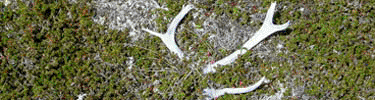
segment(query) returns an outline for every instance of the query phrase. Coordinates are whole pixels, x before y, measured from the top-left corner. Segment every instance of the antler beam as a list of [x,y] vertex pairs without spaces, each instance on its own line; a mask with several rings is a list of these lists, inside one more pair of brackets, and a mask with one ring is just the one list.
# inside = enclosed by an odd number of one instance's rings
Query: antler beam
[[[175,41],[175,32],[178,24],[183,18],[194,6],[192,5],[188,5],[184,7],[183,8],[178,15],[174,18],[172,22],[169,26],[167,32],[165,34],[161,34],[150,30],[148,29],[143,28],[141,29],[151,34],[159,37],[165,44],[169,50],[177,54],[177,56],[181,59],[185,58],[184,57],[184,55],[182,51],[178,47]],[[188,57],[187,59],[189,59]]]

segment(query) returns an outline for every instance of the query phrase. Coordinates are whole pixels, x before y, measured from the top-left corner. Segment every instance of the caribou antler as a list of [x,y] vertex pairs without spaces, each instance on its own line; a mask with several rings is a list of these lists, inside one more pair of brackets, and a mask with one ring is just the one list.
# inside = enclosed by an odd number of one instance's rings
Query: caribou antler
[[[226,57],[212,64],[207,65],[207,66],[203,71],[204,74],[211,72],[216,72],[215,68],[213,67],[217,67],[217,65],[226,65],[231,63],[235,61],[239,55],[242,55],[246,53],[246,51],[250,49],[267,37],[273,33],[282,30],[286,29],[289,25],[289,21],[286,23],[282,25],[273,25],[272,20],[276,4],[276,2],[273,3],[272,3],[270,8],[267,12],[267,14],[264,22],[260,29],[256,32],[254,36],[245,43],[242,47],[244,49],[237,50],[233,53]],[[175,41],[175,32],[178,24],[182,19],[194,6],[190,5],[188,5],[184,7],[183,8],[178,15],[174,18],[167,31],[166,34],[163,34],[152,31],[148,29],[143,28],[141,29],[151,34],[159,37],[166,45],[169,50],[177,54],[177,55],[180,59],[184,58],[184,55],[182,51],[178,47]]]
[[[184,56],[184,55],[182,51],[178,47],[175,41],[175,32],[178,24],[182,19],[194,6],[192,5],[188,5],[184,7],[183,8],[178,15],[174,18],[172,22],[169,26],[167,32],[165,34],[161,34],[156,32],[154,32],[148,29],[143,28],[141,29],[151,34],[159,37],[166,45],[169,50],[177,54],[177,55],[181,60]],[[188,57],[187,59],[189,59]]]
[[249,50],[264,39],[273,33],[278,31],[286,29],[289,25],[290,22],[289,21],[286,23],[282,25],[274,25],[272,22],[272,20],[276,4],[276,2],[275,2],[273,3],[272,3],[270,8],[267,12],[267,14],[264,22],[260,29],[260,30],[257,31],[254,36],[245,43],[242,47],[244,49],[237,50],[233,53],[226,57],[212,64],[207,65],[207,67],[203,69],[203,73],[205,74],[211,72],[215,72],[217,71],[213,68],[218,66],[216,65],[226,65],[232,63],[240,55],[241,55],[245,54],[247,50]]

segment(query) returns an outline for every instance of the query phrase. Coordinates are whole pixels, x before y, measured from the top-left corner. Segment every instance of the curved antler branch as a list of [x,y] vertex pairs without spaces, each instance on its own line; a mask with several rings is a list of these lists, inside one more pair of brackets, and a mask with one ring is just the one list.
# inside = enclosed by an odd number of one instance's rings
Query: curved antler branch
[[[287,23],[280,25],[274,25],[272,22],[272,20],[276,4],[276,2],[272,3],[270,8],[267,12],[267,14],[264,22],[260,29],[256,32],[254,36],[247,41],[242,47],[243,49],[238,50],[226,57],[212,64],[207,65],[207,67],[203,69],[203,73],[206,74],[211,72],[215,72],[217,71],[213,68],[216,67],[218,66],[216,65],[224,65],[232,63],[236,59],[237,59],[239,55],[242,55],[246,53],[246,51],[251,49],[252,48],[264,39],[275,32],[286,29],[289,25],[290,22],[288,21]],[[248,50],[245,50],[246,49]]]
[[174,18],[172,22],[169,26],[167,32],[164,34],[159,33],[152,31],[148,29],[143,28],[141,29],[151,34],[159,37],[163,41],[169,50],[177,54],[177,55],[181,60],[184,56],[184,55],[182,51],[178,47],[175,41],[175,32],[178,24],[183,18],[194,6],[192,5],[188,5],[184,7],[183,8],[178,15]]

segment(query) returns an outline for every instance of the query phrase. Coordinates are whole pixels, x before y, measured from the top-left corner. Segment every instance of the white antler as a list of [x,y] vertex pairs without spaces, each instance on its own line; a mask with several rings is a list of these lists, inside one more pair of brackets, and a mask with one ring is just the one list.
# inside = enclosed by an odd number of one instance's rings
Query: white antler
[[175,41],[175,37],[174,37],[176,29],[178,24],[182,19],[194,6],[192,5],[188,5],[184,7],[183,7],[179,14],[174,18],[172,22],[169,26],[167,31],[166,34],[162,34],[155,32],[152,31],[148,29],[143,28],[141,29],[153,35],[160,37],[161,39],[165,44],[169,50],[177,54],[180,59],[182,59],[184,56],[183,52],[178,47]]
[[207,95],[210,97],[206,99],[209,99],[216,98],[220,96],[226,94],[224,93],[231,94],[237,94],[246,93],[254,90],[260,86],[260,85],[264,83],[268,83],[271,81],[269,80],[264,77],[263,78],[254,84],[249,86],[245,88],[232,88],[216,89],[218,90],[211,88],[212,89],[207,88],[203,90],[203,95]]
[[276,4],[276,2],[275,2],[273,3],[272,3],[270,8],[267,12],[267,14],[264,22],[260,29],[256,32],[254,36],[245,43],[242,47],[243,49],[238,50],[226,57],[212,64],[207,65],[207,67],[203,69],[203,73],[206,74],[210,72],[215,72],[217,71],[213,68],[216,67],[218,66],[216,65],[226,65],[231,63],[235,61],[239,55],[242,55],[246,53],[246,51],[250,49],[260,42],[268,36],[275,32],[286,29],[289,25],[289,21],[286,23],[282,25],[274,25],[272,22],[272,20]]

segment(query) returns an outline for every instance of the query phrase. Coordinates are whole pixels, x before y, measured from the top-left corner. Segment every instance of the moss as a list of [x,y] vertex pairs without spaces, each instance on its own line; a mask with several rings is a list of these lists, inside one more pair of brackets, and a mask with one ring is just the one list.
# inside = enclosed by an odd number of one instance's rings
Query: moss
[[[294,22],[290,28],[290,32],[281,32],[273,37],[285,43],[285,48],[290,53],[280,53],[275,57],[284,59],[277,62],[270,59],[262,59],[255,54],[260,51],[249,51],[238,59],[232,64],[217,68],[218,73],[201,76],[199,71],[191,70],[188,65],[197,62],[190,60],[181,65],[171,62],[180,59],[167,57],[168,52],[161,52],[167,49],[158,38],[146,35],[145,39],[132,44],[137,46],[124,47],[123,43],[130,44],[127,31],[111,30],[106,26],[98,25],[90,20],[94,13],[90,5],[86,5],[87,0],[76,4],[69,4],[66,0],[57,2],[37,1],[33,4],[26,4],[18,0],[18,9],[12,9],[0,2],[0,8],[5,10],[0,12],[1,22],[7,23],[0,23],[1,38],[0,43],[2,57],[0,65],[1,74],[0,81],[1,98],[12,99],[17,97],[34,99],[48,97],[53,98],[72,99],[83,92],[95,91],[96,95],[86,96],[90,99],[101,99],[113,97],[126,98],[136,97],[137,93],[129,91],[143,82],[160,80],[161,84],[153,86],[165,94],[157,94],[150,88],[142,90],[138,93],[146,92],[142,97],[160,99],[169,98],[168,92],[174,87],[173,98],[184,99],[204,99],[200,96],[202,89],[208,87],[208,79],[225,87],[241,87],[245,85],[253,84],[257,76],[266,76],[274,81],[251,93],[236,95],[227,95],[217,98],[222,99],[236,98],[235,99],[250,97],[255,94],[267,94],[272,95],[279,90],[273,90],[269,85],[277,85],[276,81],[280,80],[281,83],[287,83],[294,78],[297,85],[314,84],[306,85],[304,93],[310,96],[318,98],[337,99],[357,99],[358,96],[370,98],[375,94],[364,90],[374,88],[374,79],[368,79],[373,76],[374,71],[371,66],[375,66],[371,56],[373,49],[368,43],[372,43],[373,36],[369,36],[372,31],[373,25],[369,23],[374,16],[371,6],[373,2],[364,1],[362,8],[356,8],[345,1],[318,3],[312,1],[304,2],[294,1],[284,2],[283,6],[289,7],[278,11],[274,20],[275,25],[290,20]],[[187,25],[190,21],[195,20],[196,27],[186,27],[177,34],[176,40],[181,40],[181,48],[185,51],[198,52],[197,56],[203,61],[199,66],[205,65],[211,58],[207,56],[207,52],[211,53],[214,58],[218,59],[230,54],[231,52],[225,49],[216,51],[207,39],[214,31],[201,37],[188,30],[204,28],[203,23],[205,19],[194,19],[190,12],[181,23]],[[272,1],[266,1],[261,3],[256,11],[243,11],[236,7],[245,8],[247,3],[241,3],[231,0],[209,0],[194,5],[198,8],[202,8],[208,13],[214,13],[218,15],[225,14],[242,25],[256,26],[260,23],[249,24],[250,20],[249,15],[256,13],[265,13],[268,7]],[[151,11],[160,16],[155,20],[159,32],[165,32],[168,24],[187,2],[183,1],[159,0],[160,5],[167,5],[169,11],[158,9]],[[92,59],[98,51],[103,61],[113,64],[123,64],[122,68],[106,66]],[[134,57],[135,70],[130,71],[125,68],[127,57]],[[173,67],[177,69],[166,71],[160,71],[158,76],[149,79],[155,72],[151,71],[169,68]],[[250,68],[244,67],[247,62],[251,62],[251,66],[261,71],[252,74]],[[112,76],[109,80],[96,74],[110,72]],[[309,15],[298,10],[301,3],[307,5],[303,7],[307,11],[311,11]],[[137,80],[131,79],[121,73],[131,73]],[[289,88],[284,95],[289,96],[293,93]],[[29,59],[34,64],[21,64]],[[182,86],[174,86],[180,79]],[[277,40],[266,44],[278,44]],[[4,28],[9,24],[13,29]],[[187,76],[189,71],[193,71],[191,75]],[[68,11],[73,17],[69,18]],[[189,47],[196,48],[189,51]],[[32,88],[26,84],[33,84]],[[106,29],[109,34],[104,34]],[[12,59],[15,64],[10,64]],[[233,7],[233,3],[239,3]],[[10,33],[13,37],[7,37]],[[276,67],[273,71],[270,67]],[[310,49],[311,44],[315,46]],[[293,64],[288,63],[289,59]],[[185,71],[180,73],[178,70]],[[248,77],[244,76],[249,73]]]

